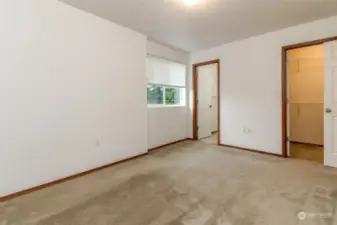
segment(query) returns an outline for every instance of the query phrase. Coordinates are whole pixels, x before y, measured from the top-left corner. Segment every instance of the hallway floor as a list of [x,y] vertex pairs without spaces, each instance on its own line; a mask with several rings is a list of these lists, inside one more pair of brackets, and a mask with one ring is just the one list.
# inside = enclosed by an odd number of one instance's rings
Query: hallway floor
[[306,144],[290,143],[290,157],[300,159],[315,161],[322,164],[324,163],[324,148],[322,147],[311,145]]
[[[0,203],[0,225],[7,225],[189,225],[324,225],[336,225],[337,195],[337,169],[326,167],[318,163],[304,160],[288,159],[216,146],[200,142],[185,141],[150,153],[146,156],[96,172],[86,176],[57,185],[5,202]],[[301,221],[298,216],[301,211],[301,215]]]
[[213,132],[211,136],[203,139],[200,139],[200,141],[205,143],[208,144],[213,144],[217,145],[218,141],[218,134],[217,132]]

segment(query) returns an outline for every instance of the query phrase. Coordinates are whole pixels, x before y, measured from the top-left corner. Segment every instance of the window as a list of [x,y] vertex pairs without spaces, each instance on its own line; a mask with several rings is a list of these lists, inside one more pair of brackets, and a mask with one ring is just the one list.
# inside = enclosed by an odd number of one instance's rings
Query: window
[[148,85],[147,88],[147,103],[151,105],[185,105],[185,98],[184,100],[185,92],[185,88],[173,87],[164,86],[156,85]]
[[169,87],[165,87],[164,96],[166,106],[167,105],[184,105],[183,98],[182,100],[183,94],[185,89],[181,88]]
[[178,63],[164,59],[153,56],[148,56],[147,61],[147,74],[148,78],[147,93],[147,103],[150,105],[176,106],[175,105],[181,106],[185,106],[185,100],[186,90],[185,86],[186,74],[186,65]]
[[148,104],[164,104],[164,94],[163,87],[155,85],[148,85],[147,88],[147,96]]

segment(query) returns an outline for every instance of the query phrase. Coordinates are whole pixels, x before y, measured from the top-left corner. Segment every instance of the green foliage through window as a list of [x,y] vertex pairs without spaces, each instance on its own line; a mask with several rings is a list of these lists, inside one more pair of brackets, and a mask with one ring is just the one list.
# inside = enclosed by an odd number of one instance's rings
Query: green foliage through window
[[166,86],[165,91],[165,103],[168,105],[173,105],[180,104],[180,88],[167,88]]
[[184,104],[183,99],[185,89],[184,88],[153,85],[148,85],[147,88],[147,100],[148,104],[171,105],[182,105]]
[[147,88],[147,98],[148,104],[163,104],[163,87],[154,85],[149,85]]

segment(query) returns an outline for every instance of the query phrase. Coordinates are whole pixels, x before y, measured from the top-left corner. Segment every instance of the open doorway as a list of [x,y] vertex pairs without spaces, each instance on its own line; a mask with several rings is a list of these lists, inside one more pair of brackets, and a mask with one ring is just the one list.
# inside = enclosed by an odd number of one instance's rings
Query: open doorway
[[[337,167],[337,64],[337,36],[328,38],[286,46],[282,47],[282,155],[285,157],[293,157],[318,161],[326,166]],[[319,78],[321,74],[323,70],[323,78]],[[310,55],[309,51],[316,52]],[[304,87],[303,82],[308,86]],[[309,49],[305,47],[314,47]]]
[[287,51],[287,66],[288,88],[288,128],[289,150],[289,157],[315,161],[322,164],[324,163],[324,45],[322,44],[292,49]]
[[194,97],[193,127],[193,136],[195,140],[201,140],[206,143],[213,144],[220,144],[220,93],[219,88],[220,66],[220,60],[214,60],[193,65],[193,75]]

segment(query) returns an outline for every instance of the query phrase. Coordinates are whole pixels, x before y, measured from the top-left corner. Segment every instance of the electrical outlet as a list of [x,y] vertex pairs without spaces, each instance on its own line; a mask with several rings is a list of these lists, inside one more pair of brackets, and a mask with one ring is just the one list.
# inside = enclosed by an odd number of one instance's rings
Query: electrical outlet
[[248,134],[252,133],[251,129],[246,127],[243,128],[243,132],[244,134]]

